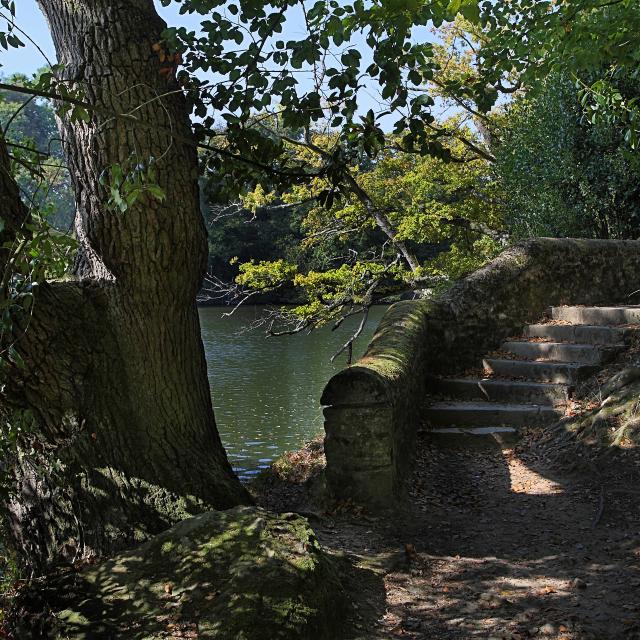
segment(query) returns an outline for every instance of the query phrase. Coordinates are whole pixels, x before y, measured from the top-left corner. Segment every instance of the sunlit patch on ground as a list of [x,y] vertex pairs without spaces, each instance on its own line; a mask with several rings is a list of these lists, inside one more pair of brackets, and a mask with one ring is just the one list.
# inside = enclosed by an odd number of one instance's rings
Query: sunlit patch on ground
[[[498,447],[472,449],[435,447],[426,440],[419,454],[412,492],[413,518],[385,531],[354,527],[351,536],[343,533],[342,544],[366,546],[372,553],[385,548],[385,607],[366,640],[392,638],[454,640],[485,639],[522,640],[532,638],[551,640],[599,640],[640,638],[640,607],[631,585],[640,585],[640,566],[633,550],[640,545],[640,512],[627,494],[606,497],[606,509],[601,513],[601,486],[588,477],[570,479],[551,472],[539,459],[521,448],[502,450]],[[606,487],[613,492],[616,480],[612,477]],[[395,547],[395,559],[387,552]]]
[[521,493],[531,495],[548,495],[559,494],[563,492],[562,486],[558,483],[544,476],[523,464],[521,460],[510,453],[506,452],[505,458],[507,462],[511,481],[511,491],[515,493]]

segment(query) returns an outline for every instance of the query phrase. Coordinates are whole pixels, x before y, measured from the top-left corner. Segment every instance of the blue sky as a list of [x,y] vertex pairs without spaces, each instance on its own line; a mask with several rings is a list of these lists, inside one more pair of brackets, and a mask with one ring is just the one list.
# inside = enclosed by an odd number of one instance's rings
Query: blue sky
[[[18,0],[16,9],[18,25],[28,33],[46,53],[50,57],[54,57],[53,48],[46,23],[34,0]],[[16,49],[9,49],[9,51],[0,50],[0,63],[2,67],[0,71],[4,76],[16,72],[30,73],[47,63],[34,46],[30,45],[26,48]]]

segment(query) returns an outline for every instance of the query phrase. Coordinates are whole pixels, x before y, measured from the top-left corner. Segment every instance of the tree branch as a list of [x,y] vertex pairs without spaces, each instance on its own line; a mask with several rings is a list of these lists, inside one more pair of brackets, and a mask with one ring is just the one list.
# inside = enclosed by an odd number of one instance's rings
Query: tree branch
[[203,143],[199,143],[194,139],[177,134],[168,127],[146,122],[128,114],[117,114],[91,104],[85,101],[75,98],[62,96],[58,93],[32,89],[15,85],[0,83],[0,90],[6,90],[55,100],[81,107],[90,112],[100,114],[135,126],[143,129],[156,131],[160,128],[177,142],[212,152],[235,161],[258,168],[277,176],[288,178],[304,178],[309,179],[326,174],[326,167],[315,172],[291,171],[280,170],[255,160],[235,154],[225,149]]

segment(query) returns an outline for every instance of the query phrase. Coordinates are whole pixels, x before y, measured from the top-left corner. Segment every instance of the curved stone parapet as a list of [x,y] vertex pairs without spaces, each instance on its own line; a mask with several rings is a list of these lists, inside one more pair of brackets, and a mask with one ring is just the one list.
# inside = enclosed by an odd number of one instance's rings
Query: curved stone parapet
[[321,398],[325,414],[327,481],[335,496],[377,507],[391,504],[403,493],[402,488],[410,471],[413,446],[431,375],[453,373],[481,365],[482,354],[495,348],[508,336],[520,334],[524,324],[538,320],[549,306],[630,303],[640,301],[640,296],[631,297],[640,287],[640,241],[620,241],[540,238],[521,243],[506,250],[490,263],[457,283],[444,294],[434,300],[401,302],[390,306],[364,356],[354,365],[341,371],[330,380]]
[[388,502],[395,492],[402,470],[395,467],[395,461],[402,459],[403,441],[413,441],[412,425],[418,425],[417,404],[410,401],[421,395],[424,376],[416,374],[426,356],[419,348],[426,331],[426,320],[430,303],[423,301],[395,303],[385,314],[363,358],[354,365],[340,372],[330,380],[321,398],[325,416],[325,451],[328,462],[327,471],[329,484],[335,494],[369,504],[379,505]]

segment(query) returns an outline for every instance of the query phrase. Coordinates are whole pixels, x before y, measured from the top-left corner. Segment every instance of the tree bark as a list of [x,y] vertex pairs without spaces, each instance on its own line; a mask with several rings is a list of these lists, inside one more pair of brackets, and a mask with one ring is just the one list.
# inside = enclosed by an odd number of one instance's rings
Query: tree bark
[[[156,533],[183,518],[206,509],[227,508],[250,500],[231,469],[216,430],[195,298],[207,266],[206,232],[199,208],[196,147],[174,140],[173,131],[183,140],[192,138],[187,109],[172,75],[160,73],[161,64],[153,48],[165,26],[149,0],[37,0],[48,20],[65,82],[84,91],[86,100],[96,107],[89,122],[73,122],[66,117],[59,122],[64,151],[75,188],[77,204],[75,228],[80,247],[76,281],[41,286],[30,320],[23,319],[15,345],[28,365],[26,373],[14,372],[6,393],[13,406],[28,408],[38,437],[24,440],[15,466],[16,490],[10,504],[10,527],[22,562],[38,572],[56,561],[102,555]],[[114,163],[127,167],[152,164],[166,197],[162,202],[146,193],[122,214],[107,206],[108,192],[100,180]],[[136,115],[144,126],[109,117],[109,113]]]

